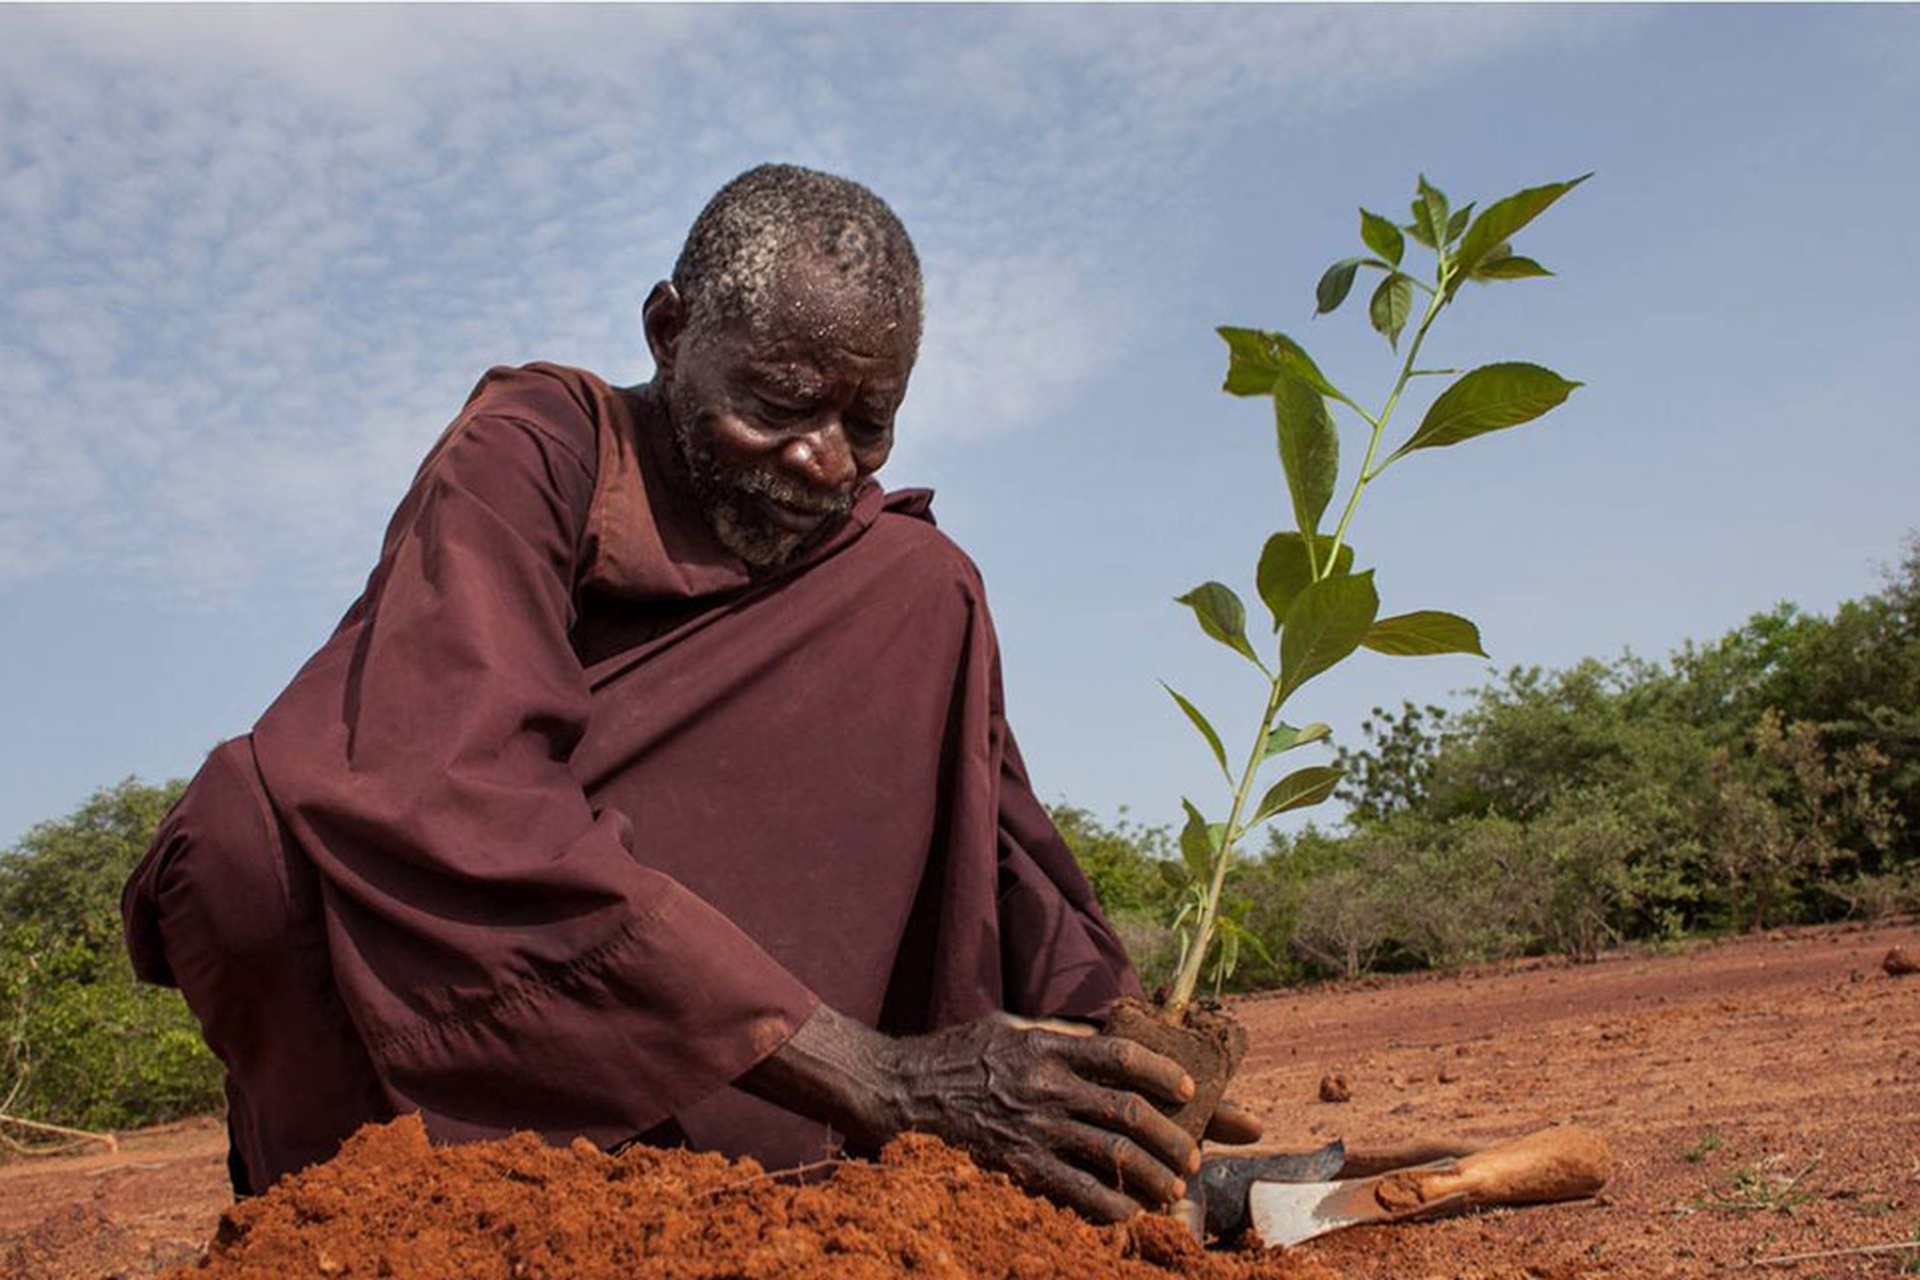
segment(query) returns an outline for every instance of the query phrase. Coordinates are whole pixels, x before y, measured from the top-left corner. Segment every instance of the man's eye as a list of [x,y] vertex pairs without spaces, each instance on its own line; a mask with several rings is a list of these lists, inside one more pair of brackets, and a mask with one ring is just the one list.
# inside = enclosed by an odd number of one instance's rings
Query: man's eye
[[845,428],[850,436],[863,443],[876,443],[886,438],[891,428],[891,422],[849,417],[845,422]]
[[788,423],[800,421],[810,416],[813,411],[811,406],[772,400],[762,396],[755,397],[758,410],[761,416],[770,421],[780,423]]

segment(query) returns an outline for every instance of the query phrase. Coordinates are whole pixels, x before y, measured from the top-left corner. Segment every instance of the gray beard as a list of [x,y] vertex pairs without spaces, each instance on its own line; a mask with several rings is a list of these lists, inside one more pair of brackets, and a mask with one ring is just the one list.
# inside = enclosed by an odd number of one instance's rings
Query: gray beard
[[792,531],[769,522],[755,500],[759,495],[792,507],[821,512],[829,517],[822,530],[852,511],[852,495],[838,494],[826,499],[798,482],[768,467],[725,475],[716,468],[707,439],[695,430],[688,415],[674,414],[672,419],[674,440],[690,475],[694,495],[709,525],[722,545],[756,571],[783,566],[813,534]]

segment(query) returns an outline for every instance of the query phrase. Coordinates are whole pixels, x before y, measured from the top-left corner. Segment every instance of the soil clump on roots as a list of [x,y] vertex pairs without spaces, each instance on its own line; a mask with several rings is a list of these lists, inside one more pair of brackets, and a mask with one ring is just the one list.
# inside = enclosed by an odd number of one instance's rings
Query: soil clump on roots
[[837,1162],[820,1182],[804,1183],[717,1155],[636,1147],[613,1157],[582,1141],[557,1149],[526,1133],[490,1142],[434,1149],[417,1117],[361,1129],[333,1160],[285,1179],[267,1194],[226,1210],[206,1260],[169,1273],[168,1280],[386,1277],[390,1280],[621,1280],[642,1275],[664,1280],[897,1277],[1117,1280],[1331,1280],[1332,1273],[1301,1258],[1204,1252],[1171,1219],[1146,1217],[1103,1229],[1030,1195],[933,1138],[911,1134],[889,1145],[877,1163]]
[[1169,1112],[1171,1120],[1198,1141],[1249,1048],[1247,1030],[1229,1014],[1198,1002],[1187,1005],[1180,1024],[1166,1022],[1161,1005],[1124,997],[1113,1004],[1104,1029],[1106,1034],[1130,1040],[1179,1063],[1196,1084],[1196,1092],[1187,1103]]

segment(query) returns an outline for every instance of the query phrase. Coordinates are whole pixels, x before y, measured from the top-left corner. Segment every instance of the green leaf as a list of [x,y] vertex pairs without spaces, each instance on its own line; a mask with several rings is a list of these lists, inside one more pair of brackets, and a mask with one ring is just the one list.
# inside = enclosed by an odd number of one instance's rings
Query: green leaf
[[1191,878],[1187,873],[1183,863],[1177,863],[1170,860],[1158,860],[1154,863],[1163,882],[1167,887],[1177,890],[1185,888],[1190,882]]
[[1339,442],[1335,425],[1322,394],[1299,379],[1287,375],[1276,380],[1273,393],[1278,451],[1299,529],[1312,535],[1331,498],[1337,485]]
[[1259,666],[1259,660],[1245,636],[1245,612],[1243,604],[1231,589],[1217,582],[1209,581],[1177,598],[1177,602],[1191,607],[1206,635],[1240,653]]
[[[1307,542],[1299,532],[1285,532],[1272,535],[1264,545],[1257,572],[1257,587],[1273,618],[1275,631],[1280,628],[1295,597],[1313,580],[1307,554]],[[1352,545],[1343,542],[1328,577],[1350,573],[1354,556]],[[1331,535],[1316,536],[1312,543],[1316,557],[1324,561],[1332,541]]]
[[1375,618],[1379,603],[1371,569],[1361,574],[1325,578],[1302,589],[1288,611],[1281,639],[1281,673],[1284,693],[1288,694],[1354,652]]
[[1495,247],[1506,241],[1561,197],[1593,175],[1589,173],[1577,178],[1526,189],[1495,202],[1477,216],[1467,230],[1455,255],[1461,278],[1468,276],[1484,261]]
[[1162,681],[1162,685],[1206,741],[1213,753],[1223,773],[1231,785],[1232,779],[1228,766],[1223,744],[1216,730],[1192,702]]
[[1233,326],[1220,326],[1216,331],[1229,346],[1229,363],[1222,389],[1230,394],[1243,396],[1266,395],[1271,393],[1274,380],[1280,375],[1281,366],[1272,340],[1274,336],[1263,331]]
[[1198,809],[1189,800],[1182,798],[1182,804],[1188,818],[1179,838],[1183,861],[1189,874],[1190,883],[1204,884],[1210,881],[1213,849],[1209,835],[1209,825]]
[[1433,245],[1444,243],[1449,223],[1449,203],[1447,198],[1438,188],[1431,186],[1422,174],[1417,182],[1417,196],[1412,206],[1414,221],[1422,225],[1427,237],[1426,243]]
[[1429,249],[1437,249],[1438,247],[1424,221],[1424,209],[1420,201],[1416,199],[1412,206],[1414,217],[1412,221],[1401,228],[1406,235]]
[[1351,257],[1336,262],[1328,268],[1316,286],[1316,315],[1332,312],[1345,300],[1352,286],[1358,267],[1370,261],[1364,257]]
[[1399,267],[1404,254],[1404,240],[1400,231],[1390,220],[1362,208],[1360,212],[1362,241],[1377,255],[1395,268]]
[[1471,273],[1470,278],[1476,281],[1484,281],[1500,279],[1515,279],[1553,276],[1553,272],[1545,268],[1533,259],[1510,254],[1484,263]]
[[1378,619],[1371,626],[1362,641],[1365,647],[1384,654],[1396,656],[1420,656],[1454,653],[1466,653],[1486,657],[1477,627],[1467,619],[1445,611],[1424,610]]
[[1218,997],[1220,985],[1237,969],[1239,953],[1239,937],[1232,935],[1226,935],[1221,938],[1219,949],[1216,954],[1213,977]]
[[1329,765],[1311,765],[1289,774],[1271,787],[1260,802],[1249,827],[1279,813],[1320,803],[1330,796],[1343,775],[1340,767]]
[[1341,398],[1341,394],[1317,367],[1306,351],[1284,334],[1224,325],[1216,330],[1230,347],[1230,364],[1223,389],[1234,395],[1267,395],[1272,393],[1275,381],[1282,373],[1289,372],[1326,396]]
[[1250,930],[1239,920],[1229,916],[1222,915],[1217,918],[1220,931],[1224,937],[1250,947],[1268,966],[1273,964],[1272,956],[1257,935]]
[[1397,351],[1397,339],[1410,316],[1413,300],[1413,287],[1410,278],[1396,271],[1384,278],[1373,294],[1369,308],[1370,320],[1376,331],[1388,337],[1392,348]]
[[1567,380],[1540,366],[1520,361],[1483,366],[1466,372],[1435,399],[1413,436],[1388,459],[1388,463],[1413,450],[1451,445],[1476,436],[1531,421],[1563,402],[1580,383]]
[[1446,234],[1446,243],[1451,244],[1458,239],[1467,226],[1475,205],[1471,202],[1466,206],[1453,212],[1449,219]]
[[1315,722],[1299,728],[1282,723],[1276,726],[1269,732],[1263,751],[1262,760],[1264,761],[1293,748],[1330,738],[1331,729],[1326,723]]

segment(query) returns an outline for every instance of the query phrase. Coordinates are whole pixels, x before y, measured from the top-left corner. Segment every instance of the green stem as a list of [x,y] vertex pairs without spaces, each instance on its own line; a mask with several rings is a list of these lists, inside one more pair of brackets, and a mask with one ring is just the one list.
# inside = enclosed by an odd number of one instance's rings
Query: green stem
[[1377,418],[1366,417],[1372,429],[1367,449],[1352,490],[1335,530],[1323,570],[1318,566],[1312,545],[1308,545],[1308,557],[1315,581],[1332,570],[1345,535],[1363,493],[1377,474],[1371,469],[1387,423],[1409,381],[1414,375],[1414,368],[1420,348],[1430,328],[1445,305],[1443,267],[1441,287],[1432,291],[1428,307],[1412,341],[1395,384]]
[[1212,942],[1227,870],[1231,862],[1235,843],[1243,833],[1239,824],[1265,754],[1265,746],[1274,721],[1284,701],[1283,685],[1279,677],[1273,677],[1269,696],[1251,752],[1236,789],[1231,809],[1222,832],[1221,847],[1216,854],[1208,891],[1195,925],[1194,942],[1174,982],[1162,1014],[1166,1021],[1177,1025],[1197,989],[1206,958]]

